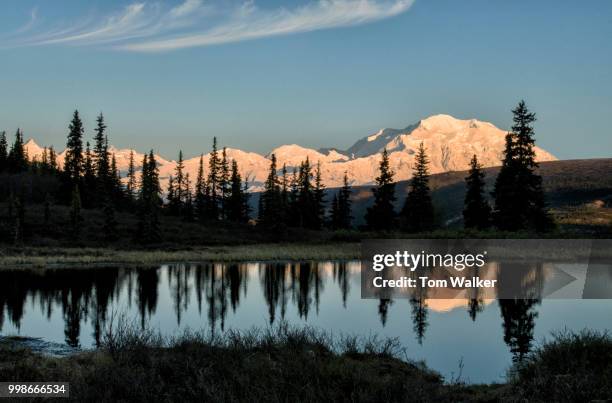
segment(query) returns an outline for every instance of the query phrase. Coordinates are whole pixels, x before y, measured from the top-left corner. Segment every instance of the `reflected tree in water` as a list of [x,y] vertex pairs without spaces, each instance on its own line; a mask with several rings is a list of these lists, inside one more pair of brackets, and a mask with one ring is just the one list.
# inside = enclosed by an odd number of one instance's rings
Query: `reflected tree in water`
[[393,300],[389,299],[381,298],[380,300],[379,298],[378,312],[381,322],[381,323],[384,328],[386,326],[388,313],[389,306],[393,304]]
[[156,311],[158,302],[159,268],[136,268],[137,298],[142,330],[144,329],[147,321],[147,316],[150,318]]

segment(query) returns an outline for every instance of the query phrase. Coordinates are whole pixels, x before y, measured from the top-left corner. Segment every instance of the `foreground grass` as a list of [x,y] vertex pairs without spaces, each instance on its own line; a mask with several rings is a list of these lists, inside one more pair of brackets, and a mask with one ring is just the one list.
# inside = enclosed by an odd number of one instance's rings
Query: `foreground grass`
[[466,397],[472,393],[467,389],[445,386],[441,376],[420,364],[399,360],[401,351],[393,340],[359,340],[354,338],[334,339],[326,334],[310,329],[295,329],[284,325],[269,331],[231,332],[221,337],[190,333],[171,339],[165,339],[150,331],[137,331],[125,325],[106,333],[101,350],[66,358],[46,358],[8,346],[0,347],[0,377],[3,381],[32,380],[42,381],[61,380],[70,382],[70,401],[226,401],[277,402],[354,401],[358,402],[451,401],[451,392]]
[[32,248],[6,249],[0,253],[0,268],[64,266],[106,264],[136,265],[178,262],[191,262],[212,261],[219,262],[291,260],[319,260],[354,259],[359,258],[360,248],[359,243],[333,243],[329,244],[271,244],[205,247],[182,250],[120,250],[108,248]]
[[0,378],[4,381],[70,381],[70,401],[190,401],[313,402],[317,401],[390,402],[454,402],[465,401],[488,402],[567,402],[605,400],[612,397],[612,338],[606,334],[591,332],[559,334],[539,347],[511,371],[507,383],[502,385],[466,385],[459,382],[446,382],[438,373],[426,368],[424,364],[407,361],[405,353],[394,340],[360,339],[348,337],[338,339],[310,328],[297,329],[283,325],[265,331],[229,332],[221,336],[196,333],[188,333],[168,340],[149,330],[141,331],[120,320],[116,329],[107,329],[100,349],[65,358],[43,357],[15,347],[10,340],[0,345]]

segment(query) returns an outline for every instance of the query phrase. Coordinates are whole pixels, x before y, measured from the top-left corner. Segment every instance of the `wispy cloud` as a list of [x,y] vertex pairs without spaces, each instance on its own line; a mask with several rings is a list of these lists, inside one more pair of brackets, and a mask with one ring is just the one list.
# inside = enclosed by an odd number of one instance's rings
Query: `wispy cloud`
[[27,46],[65,44],[82,46],[105,45],[121,50],[144,52],[159,52],[192,47],[215,45],[267,37],[363,24],[373,22],[398,15],[408,10],[415,0],[317,0],[292,8],[263,9],[257,6],[253,0],[248,0],[227,6],[227,2],[216,5],[206,3],[202,0],[186,0],[177,6],[169,8],[158,2],[140,2],[131,4],[118,12],[97,19],[98,23],[93,23],[94,18],[81,18],[81,23],[71,26],[60,26],[31,32],[38,15],[33,11],[31,21],[21,31],[22,35],[8,44],[12,46]]

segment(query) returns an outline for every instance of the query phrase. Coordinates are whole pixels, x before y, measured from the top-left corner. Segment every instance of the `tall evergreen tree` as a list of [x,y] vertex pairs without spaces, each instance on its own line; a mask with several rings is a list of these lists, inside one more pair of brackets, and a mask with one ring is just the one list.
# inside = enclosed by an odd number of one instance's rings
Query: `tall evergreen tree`
[[395,226],[395,218],[394,203],[396,199],[395,194],[395,184],[393,181],[394,172],[390,169],[388,154],[385,147],[382,154],[382,158],[379,167],[379,175],[376,179],[376,187],[372,189],[374,196],[374,204],[368,208],[365,216],[368,228],[374,230],[392,230]]
[[217,140],[215,136],[213,139],[213,145],[209,160],[209,169],[207,182],[208,188],[208,201],[207,205],[208,211],[208,218],[211,220],[219,220],[220,191],[219,187],[220,183],[220,176],[221,164],[218,153],[217,146]]
[[4,131],[0,132],[0,173],[5,172],[8,168],[8,145],[6,137],[6,133],[7,132]]
[[232,160],[230,183],[230,194],[228,198],[227,208],[228,214],[228,219],[235,222],[246,222],[247,218],[244,210],[245,200],[245,195],[243,191],[243,185],[241,176],[239,172],[238,164],[236,160]]
[[194,210],[193,197],[190,178],[189,173],[186,173],[184,177],[183,184],[183,191],[184,197],[182,205],[182,217],[184,221],[188,222],[192,222],[194,219]]
[[290,194],[290,189],[291,185],[287,169],[286,164],[283,164],[281,171],[280,183],[281,201],[281,219],[284,224],[289,224]]
[[141,185],[139,195],[139,209],[138,240],[143,243],[154,243],[161,240],[161,235],[159,219],[159,208],[161,204],[159,179],[159,175],[157,165],[153,151],[152,149],[147,157],[146,154],[143,159],[141,179]]
[[286,219],[287,224],[290,226],[299,226],[301,222],[299,206],[299,183],[297,170],[294,166],[289,185],[288,208],[288,213]]
[[352,216],[352,202],[350,197],[352,192],[349,184],[348,175],[346,171],[343,178],[343,185],[338,194],[338,228],[343,229],[347,229],[351,228]]
[[227,208],[228,198],[230,194],[230,174],[229,161],[227,155],[226,147],[223,147],[219,175],[220,200],[221,202],[221,215],[223,219],[227,219],[228,213]]
[[495,201],[494,218],[496,226],[500,229],[512,231],[528,229],[526,230],[547,231],[552,225],[552,221],[547,212],[542,183],[542,178],[535,171],[538,166],[535,160],[535,145],[533,124],[536,120],[535,114],[529,111],[524,101],[520,101],[518,105],[513,111],[513,124],[511,132],[507,135],[504,160],[497,178],[493,194]]
[[17,129],[14,142],[8,155],[8,168],[9,172],[14,173],[18,173],[26,171],[28,168],[28,161],[25,150],[24,145],[23,136],[23,132],[19,129]]
[[106,134],[106,126],[103,115],[101,112],[96,121],[97,122],[95,130],[94,141],[93,158],[95,166],[95,170],[97,183],[97,193],[98,205],[104,206],[108,197],[114,193],[112,187],[113,182],[112,180],[110,155],[108,147],[108,138]]
[[57,161],[57,155],[55,151],[53,146],[48,147],[48,162],[50,170],[52,173],[56,173],[60,170],[59,169]]
[[322,180],[321,164],[317,161],[316,171],[315,169],[314,188],[313,192],[314,198],[314,210],[315,210],[313,215],[314,219],[313,226],[314,229],[320,229],[324,221],[325,213],[325,187]]
[[319,207],[315,190],[316,186],[313,186],[312,181],[313,176],[312,171],[312,167],[308,157],[301,163],[298,176],[298,186],[297,211],[299,219],[298,226],[311,229],[319,228],[320,224]]
[[168,208],[171,215],[181,216],[183,212],[184,204],[186,200],[185,181],[184,164],[182,151],[179,151],[179,157],[175,169],[175,174],[173,178],[169,183],[168,196]]
[[470,170],[468,175],[465,179],[466,183],[466,190],[463,214],[465,228],[484,229],[488,228],[491,223],[490,219],[491,209],[487,201],[484,196],[485,187],[485,183],[484,179],[485,175],[479,162],[475,154],[470,163]]
[[68,181],[71,185],[73,187],[80,184],[80,180],[83,173],[83,143],[82,139],[84,131],[83,125],[79,115],[79,112],[75,110],[72,121],[69,126],[69,130],[64,166],[64,171]]
[[269,226],[275,226],[280,223],[281,211],[281,196],[279,183],[277,173],[277,162],[275,154],[272,154],[270,158],[271,161],[268,176],[264,185],[264,191],[261,196],[261,209],[259,215],[262,225]]
[[195,195],[195,213],[199,222],[204,222],[208,219],[207,198],[207,186],[205,181],[204,170],[203,155],[200,156],[197,177],[196,176]]
[[92,207],[94,203],[95,198],[95,194],[97,187],[97,181],[94,167],[92,159],[92,155],[89,142],[87,142],[86,147],[83,168],[83,190],[81,198],[85,207]]
[[121,205],[124,201],[125,194],[122,181],[120,172],[117,166],[116,156],[113,152],[111,159],[110,182],[111,193],[115,207]]
[[126,192],[129,202],[132,203],[135,198],[138,185],[137,184],[135,165],[134,156],[134,150],[130,150],[129,164],[128,168],[127,177]]
[[401,213],[401,217],[402,229],[412,232],[421,232],[431,230],[434,224],[434,210],[430,192],[429,183],[428,160],[423,142],[421,142],[415,160],[415,166],[413,172],[413,176],[410,183],[410,188]]

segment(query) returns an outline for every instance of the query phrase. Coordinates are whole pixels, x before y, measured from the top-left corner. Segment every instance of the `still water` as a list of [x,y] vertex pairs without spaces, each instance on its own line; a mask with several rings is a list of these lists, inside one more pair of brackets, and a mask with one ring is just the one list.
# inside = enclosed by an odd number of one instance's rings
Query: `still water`
[[147,324],[170,336],[186,328],[219,332],[230,329],[246,329],[276,324],[283,320],[293,325],[309,325],[335,334],[374,335],[398,338],[412,360],[422,360],[449,379],[460,376],[463,381],[474,383],[502,381],[513,359],[518,359],[554,331],[586,328],[604,330],[612,328],[612,300],[511,300],[493,301],[428,299],[366,300],[360,299],[360,262],[312,262],[308,263],[181,264],[136,268],[101,268],[18,271],[0,271],[0,335],[21,335],[82,348],[96,347],[101,331],[113,313],[124,313],[141,325]]

